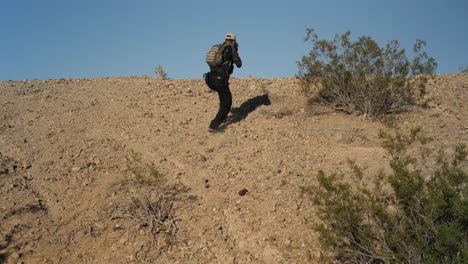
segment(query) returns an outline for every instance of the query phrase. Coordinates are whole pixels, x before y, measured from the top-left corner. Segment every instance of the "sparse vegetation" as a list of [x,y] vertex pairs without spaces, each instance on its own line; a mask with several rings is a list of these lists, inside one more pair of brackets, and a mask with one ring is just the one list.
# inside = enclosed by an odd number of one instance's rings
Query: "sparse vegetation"
[[[339,170],[353,193],[360,188],[374,189],[373,177],[382,175],[382,192],[388,196],[393,192],[387,178],[392,172],[389,165],[390,155],[378,146],[379,129],[384,128],[383,138],[398,135],[378,123],[345,115],[332,115],[333,108],[319,105],[307,110],[304,106],[297,79],[285,78],[232,79],[236,99],[230,116],[236,121],[227,127],[227,135],[208,136],[203,124],[218,111],[213,101],[217,95],[205,91],[206,85],[201,79],[159,80],[153,75],[88,79],[0,81],[0,136],[2,157],[0,165],[0,262],[23,263],[51,262],[84,263],[90,262],[175,263],[245,262],[258,263],[347,263],[343,260],[319,260],[321,251],[326,258],[334,251],[323,251],[319,246],[318,234],[310,227],[323,222],[317,217],[318,209],[309,197],[298,199],[299,187],[309,180],[318,186],[315,168],[321,168],[327,176]],[[420,158],[420,146],[431,152],[424,164],[408,164],[409,169],[426,168],[420,172],[425,181],[434,174],[439,146],[455,146],[458,141],[467,145],[465,123],[467,94],[465,74],[439,75],[428,87],[428,108],[401,114],[383,115],[388,128],[401,127],[400,137],[412,138],[408,126],[422,126],[435,141],[426,144],[422,132],[418,132],[409,148],[401,154]],[[172,206],[172,216],[157,218],[164,219],[163,226],[147,224]],[[266,90],[272,105],[256,104],[252,99],[262,96]],[[467,157],[456,165],[468,170]],[[172,239],[171,223],[176,223],[179,228]],[[462,157],[467,149],[459,145],[457,153]],[[443,148],[450,158],[454,153],[452,148]],[[397,212],[394,203],[388,207],[389,213]],[[345,164],[348,157],[355,160],[349,162],[351,169]],[[384,168],[385,174],[379,174],[378,167]],[[453,159],[447,158],[449,168]]]
[[391,155],[395,159],[402,160],[408,158],[407,151],[410,146],[418,142],[422,145],[429,143],[432,139],[422,133],[422,128],[418,126],[413,128],[409,131],[408,135],[404,134],[397,130],[395,133],[391,133],[383,131],[380,131],[379,135],[381,142],[382,147],[386,149]]
[[397,129],[399,127],[398,120],[395,115],[389,114],[390,115],[385,115],[381,120],[381,121],[385,126],[386,127],[392,129]]
[[131,220],[137,223],[139,228],[147,228],[154,238],[159,234],[164,234],[170,239],[174,238],[178,229],[177,221],[173,204],[168,198],[162,195],[158,195],[155,197],[151,198],[150,194],[146,193],[138,197],[132,197],[131,202],[126,204],[120,204],[113,209],[112,220],[121,218]]
[[158,65],[154,70],[155,76],[156,74],[157,78],[159,78],[163,80],[164,80],[168,79],[167,74],[161,65]]
[[165,180],[164,176],[157,170],[153,162],[148,162],[143,160],[142,154],[134,151],[135,150],[130,150],[127,156],[127,161],[126,168],[124,171],[124,179],[119,183],[123,186],[131,186],[135,187],[150,186],[157,186],[163,184]]
[[467,65],[463,67],[460,67],[459,70],[461,73],[467,73],[468,71],[468,65]]
[[144,160],[142,154],[130,149],[127,155],[127,163],[124,172],[124,178],[119,184],[120,188],[133,189],[132,195],[124,201],[116,203],[111,209],[111,220],[124,219],[137,223],[137,229],[144,228],[152,234],[154,244],[158,239],[157,235],[162,234],[167,244],[170,244],[177,232],[178,228],[173,201],[173,197],[184,190],[171,185],[167,187],[165,178],[155,167],[154,162],[148,162]]
[[377,42],[368,36],[361,36],[353,43],[350,38],[351,32],[347,32],[342,35],[336,35],[333,40],[323,40],[318,38],[313,29],[307,29],[305,41],[311,41],[313,46],[308,56],[304,56],[298,63],[299,69],[299,76],[302,81],[302,87],[310,102],[317,102],[332,106],[337,110],[372,118],[401,111],[413,103],[415,93],[424,94],[427,81],[435,71],[437,64],[433,58],[423,51],[426,42],[418,39],[414,45],[414,57],[411,61],[407,58],[405,49],[400,48],[397,40],[390,41],[385,47],[380,47]]
[[415,128],[408,135],[385,133],[381,133],[383,145],[393,157],[390,163],[392,171],[389,175],[381,173],[375,177],[372,183],[362,181],[362,170],[353,162],[349,162],[360,183],[357,187],[348,183],[343,180],[344,175],[336,174],[327,174],[322,171],[317,174],[318,186],[306,186],[301,191],[310,195],[317,206],[320,220],[314,227],[319,234],[322,247],[332,251],[339,262],[356,263],[468,263],[468,173],[459,166],[465,159],[468,151],[464,144],[457,145],[450,163],[447,153],[441,152],[435,157],[436,163],[435,169],[428,173],[418,168],[416,157],[408,154],[408,148],[418,142],[423,145],[427,142],[427,137],[422,136],[420,128]]

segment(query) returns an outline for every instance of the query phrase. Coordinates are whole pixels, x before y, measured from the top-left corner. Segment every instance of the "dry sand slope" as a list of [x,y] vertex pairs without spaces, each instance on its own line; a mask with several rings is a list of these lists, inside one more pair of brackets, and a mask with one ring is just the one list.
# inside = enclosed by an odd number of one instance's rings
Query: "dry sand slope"
[[[386,127],[381,123],[336,113],[317,107],[306,107],[297,79],[231,79],[231,89],[234,97],[232,119],[223,133],[211,134],[206,129],[217,110],[218,99],[201,80],[159,80],[147,77],[129,77],[88,80],[38,80],[0,83],[0,262],[13,263],[298,263],[313,262],[320,253],[316,234],[312,231],[314,208],[308,198],[301,196],[300,187],[314,183],[317,170],[347,172],[347,159],[354,159],[370,175],[380,168],[388,168],[388,155],[379,143],[378,132]],[[450,147],[459,142],[468,144],[468,74],[440,75],[430,85],[426,97],[427,105],[396,116],[403,131],[419,124],[427,135],[433,137],[432,147]],[[159,197],[174,203],[172,226],[177,232],[175,238],[167,237],[167,230],[152,233],[149,225],[127,217],[117,208],[144,208],[131,205],[131,201],[143,197],[153,201]],[[153,164],[166,182],[128,181],[131,152],[141,155],[142,163]]]

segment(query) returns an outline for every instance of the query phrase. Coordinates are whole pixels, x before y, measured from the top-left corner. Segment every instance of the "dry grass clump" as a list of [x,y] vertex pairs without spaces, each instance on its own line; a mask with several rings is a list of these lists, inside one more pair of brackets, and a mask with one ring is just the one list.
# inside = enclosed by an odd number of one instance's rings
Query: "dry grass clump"
[[158,65],[154,70],[155,75],[160,79],[165,80],[167,80],[168,79],[167,74],[164,69],[161,65]]
[[109,211],[111,220],[116,220],[121,219],[123,224],[132,226],[138,230],[144,230],[152,235],[151,245],[153,245],[162,238],[168,245],[174,239],[179,228],[175,214],[174,202],[176,196],[187,190],[182,186],[170,185],[166,184],[166,178],[156,168],[153,162],[146,161],[141,153],[130,150],[127,155],[127,159],[126,167],[123,171],[123,180],[119,181],[117,187],[127,195],[122,199],[115,201]]
[[123,188],[153,186],[160,186],[166,182],[164,175],[159,172],[155,166],[154,162],[145,161],[142,156],[142,154],[135,151],[131,149],[127,155],[127,162],[126,167],[124,171],[124,179],[118,184]]
[[119,204],[115,207],[112,213],[112,220],[119,219],[125,219],[130,220],[136,223],[138,228],[146,228],[155,237],[159,234],[164,234],[171,238],[175,237],[178,230],[177,220],[173,204],[168,198],[162,195],[157,195],[153,197],[146,193],[136,197],[132,197],[130,202]]

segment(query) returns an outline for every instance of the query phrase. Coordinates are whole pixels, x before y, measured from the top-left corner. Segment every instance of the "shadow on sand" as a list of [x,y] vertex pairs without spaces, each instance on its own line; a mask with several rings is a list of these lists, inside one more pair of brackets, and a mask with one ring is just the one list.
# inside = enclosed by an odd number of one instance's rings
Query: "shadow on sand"
[[231,115],[227,117],[225,122],[220,126],[221,129],[225,129],[228,126],[235,123],[239,122],[244,119],[252,112],[258,108],[259,106],[266,105],[270,105],[271,103],[268,94],[262,94],[264,95],[257,96],[249,99],[242,103],[238,108],[236,107],[231,108]]

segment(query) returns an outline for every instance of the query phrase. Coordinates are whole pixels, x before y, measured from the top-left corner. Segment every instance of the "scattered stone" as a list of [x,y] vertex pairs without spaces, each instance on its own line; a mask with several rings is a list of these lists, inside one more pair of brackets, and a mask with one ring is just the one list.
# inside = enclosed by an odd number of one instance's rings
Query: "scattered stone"
[[18,260],[20,258],[20,254],[18,252],[14,252],[10,255],[10,259],[14,260]]
[[126,229],[122,227],[118,224],[117,224],[113,227],[113,231],[125,230],[123,229]]
[[92,162],[88,163],[88,170],[91,171],[91,172],[96,170],[96,163]]
[[196,158],[197,161],[205,162],[207,159],[204,155],[200,154],[201,155],[197,155]]
[[[55,87],[57,81],[51,80],[49,88],[37,81],[35,86],[15,83],[17,88],[7,88],[7,84],[0,81],[0,90],[4,89],[7,96],[24,87],[25,98],[7,98],[0,104],[5,112],[0,113],[0,150],[21,160],[15,161],[0,154],[0,179],[6,194],[0,200],[0,216],[40,195],[65,217],[52,223],[47,215],[41,228],[30,213],[4,220],[6,228],[32,218],[30,230],[22,229],[16,238],[19,245],[40,239],[48,239],[42,232],[51,224],[65,224],[79,203],[84,191],[90,201],[89,214],[82,215],[59,231],[62,235],[69,231],[77,231],[72,244],[66,250],[82,245],[94,236],[88,232],[124,239],[108,248],[115,254],[119,252],[125,259],[129,253],[143,261],[152,257],[145,241],[150,230],[131,221],[104,219],[106,226],[101,228],[94,224],[90,228],[80,229],[83,220],[94,220],[96,210],[124,209],[127,187],[129,196],[137,196],[141,190],[147,190],[156,198],[158,190],[150,186],[130,187],[122,180],[133,177],[123,172],[131,165],[125,157],[127,147],[143,154],[144,160],[154,161],[155,167],[167,176],[168,184],[180,184],[181,188],[167,189],[167,194],[177,202],[176,211],[181,207],[180,218],[192,222],[193,238],[182,248],[175,247],[171,254],[176,259],[187,257],[187,262],[213,258],[213,254],[225,262],[290,262],[301,263],[320,255],[318,250],[307,251],[315,242],[313,237],[300,233],[304,226],[303,215],[308,213],[311,201],[297,196],[297,186],[309,185],[308,172],[347,168],[346,157],[353,157],[377,169],[381,162],[387,163],[390,158],[383,150],[364,144],[366,135],[372,142],[383,125],[338,113],[334,119],[330,111],[303,105],[303,95],[296,95],[301,90],[289,79],[231,79],[236,92],[234,106],[241,109],[230,114],[249,114],[238,122],[228,125],[225,135],[213,138],[206,135],[206,126],[217,110],[217,97],[201,80],[174,81],[173,92],[166,89],[168,81],[132,77],[128,83],[126,78],[89,80],[75,81],[71,88]],[[468,126],[464,119],[466,109],[464,105],[465,89],[456,99],[457,93],[446,92],[450,87],[438,85],[434,89],[438,94],[429,90],[428,94],[435,97],[429,103],[430,109],[417,109],[404,114],[399,122],[412,126],[414,122],[428,128],[424,132],[434,136],[439,144],[455,142],[465,138]],[[251,108],[250,100],[266,89],[270,90],[273,103],[270,107]],[[5,260],[16,264],[28,260],[31,254],[21,247],[18,261],[5,256]],[[134,100],[138,109],[126,112],[126,106]],[[84,111],[70,115],[68,110],[76,105]],[[366,131],[365,136],[352,130],[362,126]],[[95,104],[100,105],[96,112],[85,108]],[[335,141],[353,143],[352,146],[337,145]],[[145,250],[132,250],[144,242]],[[17,127],[15,131],[7,129],[8,124]],[[115,188],[105,189],[101,188],[115,183]],[[31,243],[36,255],[38,243]],[[251,195],[243,185],[255,191]],[[49,104],[44,105],[42,99],[48,99]],[[5,243],[0,235],[0,247]],[[438,133],[443,126],[444,136]],[[88,121],[90,113],[95,121]],[[96,254],[96,259],[101,259],[102,255]],[[452,114],[459,107],[459,113]]]
[[191,122],[189,121],[192,121],[192,118],[187,118],[189,119],[185,119],[180,122],[181,125],[187,125]]
[[245,188],[242,189],[237,193],[241,196],[243,196],[247,194],[248,192],[249,191]]

